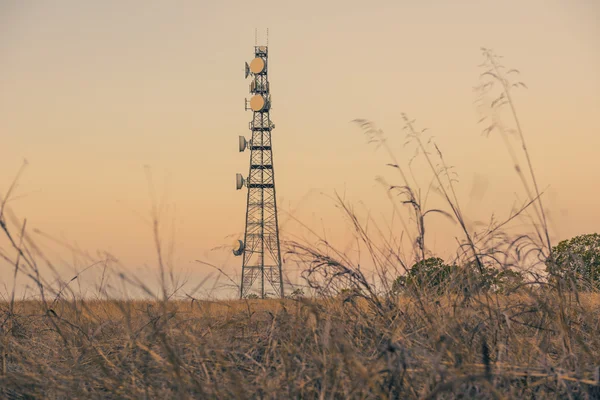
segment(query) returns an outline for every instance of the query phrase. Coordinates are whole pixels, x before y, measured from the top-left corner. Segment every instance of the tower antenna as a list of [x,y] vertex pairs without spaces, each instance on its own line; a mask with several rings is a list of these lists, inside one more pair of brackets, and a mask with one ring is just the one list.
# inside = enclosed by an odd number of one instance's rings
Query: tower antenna
[[277,210],[273,156],[271,134],[275,127],[270,118],[271,100],[268,76],[268,46],[254,45],[254,59],[245,65],[246,77],[252,77],[250,87],[251,99],[245,101],[246,110],[251,110],[253,116],[249,126],[251,133],[251,140],[246,140],[244,136],[239,136],[239,152],[250,149],[250,164],[247,179],[240,174],[236,174],[236,189],[247,188],[246,220],[243,240],[237,240],[234,246],[233,255],[242,256],[242,274],[240,288],[240,298],[247,298],[250,293],[258,291],[260,298],[265,298],[271,293],[278,297],[284,298],[284,291]]

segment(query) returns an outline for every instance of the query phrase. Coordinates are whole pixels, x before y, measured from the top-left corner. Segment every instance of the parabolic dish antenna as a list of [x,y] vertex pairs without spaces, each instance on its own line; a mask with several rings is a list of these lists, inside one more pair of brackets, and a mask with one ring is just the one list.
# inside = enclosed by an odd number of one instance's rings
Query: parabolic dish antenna
[[244,244],[242,240],[236,240],[233,244],[233,254],[236,256],[240,256],[243,252],[244,248]]
[[250,64],[250,71],[255,74],[259,74],[264,71],[265,67],[265,63],[263,59],[259,57],[258,57],[254,59],[253,59]]
[[239,136],[239,152],[243,152],[246,148],[248,143],[244,136]]
[[265,109],[267,105],[267,103],[264,97],[260,95],[256,95],[251,98],[250,102],[250,106],[252,110],[257,112]]
[[236,190],[240,190],[244,185],[245,184],[245,180],[241,174],[237,172],[236,177]]

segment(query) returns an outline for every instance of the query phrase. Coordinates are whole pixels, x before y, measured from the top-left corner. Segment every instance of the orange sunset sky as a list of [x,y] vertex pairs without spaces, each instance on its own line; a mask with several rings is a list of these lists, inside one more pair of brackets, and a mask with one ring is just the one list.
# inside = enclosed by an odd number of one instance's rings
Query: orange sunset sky
[[[202,1],[65,1],[57,2],[0,0],[0,194],[3,198],[25,158],[29,162],[8,205],[20,219],[27,218],[28,233],[67,276],[91,263],[51,238],[95,255],[97,250],[108,250],[129,270],[154,280],[156,261],[150,222],[151,197],[144,165],[150,167],[156,195],[166,206],[162,219],[165,243],[173,243],[173,266],[194,285],[213,269],[193,262],[203,258],[236,275],[242,263],[227,250],[210,250],[229,243],[244,230],[246,191],[235,191],[235,172],[247,174],[249,153],[237,152],[237,135],[247,135],[251,114],[243,109],[249,81],[244,79],[244,62],[252,60],[255,27],[259,28],[259,44],[264,44],[264,28],[269,28],[269,78],[271,83],[274,157],[282,236],[304,234],[295,218],[345,247],[349,228],[329,197],[337,190],[365,216],[369,212],[384,225],[391,214],[391,204],[375,178],[380,175],[395,184],[398,177],[384,164],[390,162],[385,153],[368,144],[364,134],[349,121],[359,117],[373,120],[385,132],[398,159],[406,164],[414,151],[404,145],[402,111],[414,118],[419,129],[427,127],[459,176],[458,194],[469,221],[488,220],[492,212],[501,219],[525,196],[500,137],[482,135],[474,102],[482,58],[480,47],[490,47],[503,56],[506,67],[519,69],[528,89],[515,91],[515,100],[550,217],[554,241],[600,230],[600,3],[596,1],[539,0],[467,1]],[[455,247],[455,227],[441,219],[431,218],[428,230],[429,248],[447,258]],[[0,292],[12,285],[12,267],[0,260]],[[431,173],[418,167],[414,174],[427,186]],[[0,249],[13,257],[5,240],[0,239]],[[289,278],[297,276],[290,265]]]

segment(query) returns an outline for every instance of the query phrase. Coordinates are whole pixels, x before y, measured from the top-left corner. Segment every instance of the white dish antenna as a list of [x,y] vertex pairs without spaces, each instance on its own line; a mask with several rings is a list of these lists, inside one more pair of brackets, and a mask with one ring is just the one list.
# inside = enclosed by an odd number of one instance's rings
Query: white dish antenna
[[254,95],[250,100],[250,106],[253,111],[261,111],[266,109],[268,104],[267,100],[261,95]]
[[233,253],[235,256],[239,256],[243,254],[244,248],[244,242],[241,240],[236,240],[233,244]]
[[265,62],[262,58],[258,57],[254,59],[250,63],[249,67],[251,72],[255,74],[259,74],[264,71],[265,67]]
[[246,181],[240,173],[237,173],[236,176],[236,190],[240,190],[246,183]]
[[249,143],[244,136],[239,136],[239,152],[243,152],[247,148]]
[[245,77],[246,79],[249,75],[250,71],[250,67],[246,61],[245,66]]

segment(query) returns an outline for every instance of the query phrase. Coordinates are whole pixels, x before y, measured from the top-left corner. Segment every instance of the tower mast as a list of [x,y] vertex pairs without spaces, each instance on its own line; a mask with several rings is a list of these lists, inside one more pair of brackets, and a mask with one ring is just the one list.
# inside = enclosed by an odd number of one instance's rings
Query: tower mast
[[271,134],[275,127],[270,118],[271,100],[268,76],[268,46],[254,45],[254,59],[244,67],[246,78],[251,77],[250,89],[251,99],[245,101],[245,108],[252,111],[252,120],[249,124],[251,138],[248,142],[243,136],[239,136],[239,152],[250,149],[250,165],[247,179],[238,173],[236,177],[236,188],[248,187],[244,241],[239,240],[233,252],[235,256],[242,256],[242,275],[240,287],[240,298],[245,298],[252,292],[258,291],[258,295],[263,299],[271,293],[278,297],[284,297],[284,291],[276,199],[275,178]]

